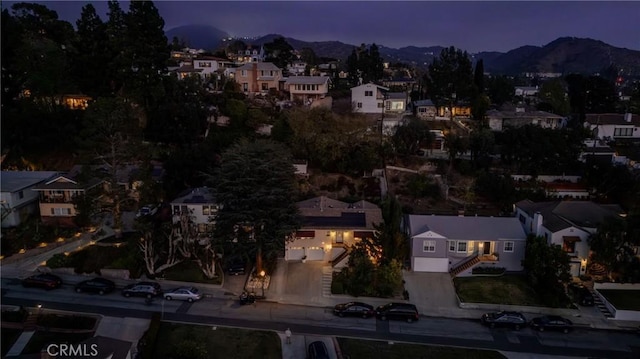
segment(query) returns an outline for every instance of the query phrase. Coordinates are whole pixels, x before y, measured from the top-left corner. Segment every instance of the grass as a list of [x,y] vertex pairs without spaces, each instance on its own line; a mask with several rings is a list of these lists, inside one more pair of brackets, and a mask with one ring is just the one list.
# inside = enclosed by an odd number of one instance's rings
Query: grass
[[618,310],[623,310],[640,311],[640,290],[608,290],[601,289],[597,290]]
[[179,348],[184,355],[187,348],[202,345],[198,349],[199,355],[193,355],[194,359],[201,358],[213,359],[220,358],[241,358],[282,359],[281,341],[275,332],[218,327],[214,330],[209,326],[200,326],[169,323],[163,322],[158,333],[157,342],[153,357],[155,359],[170,359]]
[[503,355],[496,351],[473,349],[433,346],[416,344],[398,343],[391,345],[386,342],[381,341],[363,340],[348,338],[337,338],[344,357],[355,359],[383,358],[387,359],[422,358],[455,359],[463,358],[468,359],[505,359]]
[[2,311],[2,321],[6,322],[21,323],[25,321],[28,316],[28,311],[24,309],[21,308],[20,310],[8,310]]
[[22,330],[18,329],[11,329],[3,328],[0,332],[0,356],[4,357],[16,341],[22,332]]
[[45,349],[47,345],[55,343],[56,344],[65,343],[72,344],[76,344],[93,337],[94,333],[59,333],[40,331],[37,330],[25,347],[22,354],[29,354],[40,353],[42,349]]
[[458,296],[462,302],[475,303],[484,303],[510,305],[535,306],[543,306],[539,299],[537,294],[534,289],[529,286],[524,276],[514,275],[505,275],[498,277],[463,277],[454,279],[454,283]]
[[211,284],[215,284],[218,285],[222,283],[222,278],[221,271],[218,266],[218,276],[212,279],[206,278],[196,262],[185,260],[179,264],[163,271],[164,279],[168,280],[188,282]]

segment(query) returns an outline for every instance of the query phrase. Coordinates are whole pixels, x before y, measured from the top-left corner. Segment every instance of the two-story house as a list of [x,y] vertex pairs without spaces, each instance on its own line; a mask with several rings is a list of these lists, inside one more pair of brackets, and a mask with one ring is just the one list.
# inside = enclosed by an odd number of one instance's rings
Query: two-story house
[[421,215],[406,215],[403,222],[403,228],[410,238],[411,258],[411,270],[418,272],[448,272],[453,276],[464,276],[472,274],[472,269],[476,266],[490,266],[504,268],[508,271],[521,271],[525,252],[526,234],[517,219],[512,217],[476,217]]
[[282,71],[272,63],[264,62],[251,62],[243,65],[235,69],[235,74],[233,78],[240,86],[242,92],[254,94],[259,93],[267,93],[270,89],[280,90],[280,82],[282,78]]
[[301,260],[306,261],[319,261],[330,262],[336,267],[345,266],[348,260],[348,246],[352,245],[364,238],[372,238],[375,230],[374,225],[380,224],[383,220],[380,208],[374,204],[364,201],[353,203],[348,203],[321,196],[296,203],[304,221],[302,227],[294,233],[293,240],[286,244],[285,259],[289,261]]
[[326,76],[296,76],[292,77],[288,77],[285,82],[284,86],[284,90],[289,92],[291,101],[300,101],[305,104],[309,104],[314,101],[325,98],[327,95],[329,90],[330,78]]
[[33,187],[33,190],[38,192],[39,196],[39,206],[41,221],[46,224],[57,225],[71,227],[75,226],[73,220],[78,212],[74,202],[77,196],[86,195],[91,195],[92,190],[99,189],[104,182],[103,180],[96,178],[83,182],[79,181],[77,176],[68,175],[58,175],[44,182]]
[[617,217],[624,213],[618,205],[602,205],[587,201],[575,201],[533,202],[529,200],[524,200],[515,204],[516,216],[526,233],[545,238],[550,245],[558,245],[571,257],[571,275],[576,276],[585,274],[590,254],[588,239],[590,235],[596,233],[598,226],[608,217]]
[[493,131],[499,132],[504,131],[507,127],[516,128],[531,124],[533,125],[537,125],[543,128],[558,129],[564,127],[565,119],[561,116],[543,111],[527,111],[523,108],[518,108],[514,111],[505,111],[491,110],[487,111],[486,115],[490,129]]
[[1,186],[0,195],[0,201],[2,217],[1,227],[5,228],[17,226],[30,215],[38,212],[38,201],[39,197],[37,192],[32,190],[36,186],[41,184],[60,173],[51,171],[0,171],[0,182]]
[[640,115],[627,113],[625,114],[586,114],[586,117],[584,127],[590,130],[596,138],[603,140],[632,140],[636,141],[640,140]]
[[230,64],[227,60],[218,57],[202,55],[199,55],[192,59],[193,64],[193,68],[204,78],[210,77],[215,73],[216,73],[220,70],[222,70]]
[[184,215],[189,218],[191,225],[195,226],[198,234],[204,234],[209,233],[213,230],[215,223],[215,218],[220,207],[217,203],[212,189],[207,187],[201,187],[186,190],[181,193],[173,200],[170,203],[173,215],[173,220],[174,224],[180,222]]
[[353,111],[358,113],[373,114],[382,114],[384,109],[385,99],[385,95],[389,90],[388,88],[371,83],[361,85],[351,88],[351,99]]

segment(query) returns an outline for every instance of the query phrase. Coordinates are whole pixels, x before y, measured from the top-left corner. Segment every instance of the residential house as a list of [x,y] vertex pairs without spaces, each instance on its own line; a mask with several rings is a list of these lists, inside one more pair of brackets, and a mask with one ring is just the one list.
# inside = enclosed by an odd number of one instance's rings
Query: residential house
[[32,190],[38,192],[39,198],[39,206],[41,221],[46,224],[50,224],[70,227],[75,226],[73,219],[78,214],[74,201],[77,196],[82,195],[92,195],[92,190],[98,190],[104,181],[95,177],[85,182],[81,182],[76,175],[66,174],[64,175],[57,175],[48,180],[33,187]]
[[406,111],[407,98],[407,94],[403,92],[388,92],[385,94],[384,103],[385,113],[402,113]]
[[193,75],[202,76],[201,74],[203,70],[202,68],[198,69],[195,69],[192,63],[183,63],[178,67],[171,70],[169,71],[177,74],[178,79],[182,80],[188,77]]
[[301,60],[297,60],[287,66],[287,70],[291,76],[301,76],[305,74],[307,63]]
[[534,97],[538,95],[539,90],[538,86],[531,87],[521,86],[516,86],[515,89],[514,94],[515,96],[528,97]]
[[596,233],[599,225],[608,217],[617,217],[624,213],[618,205],[602,205],[587,201],[575,201],[533,202],[529,200],[524,200],[515,204],[515,214],[526,233],[545,238],[550,245],[558,245],[571,257],[571,275],[576,276],[585,274],[590,254],[588,239],[590,235]]
[[417,215],[406,215],[403,223],[404,229],[410,238],[411,256],[411,269],[416,272],[448,272],[455,276],[463,276],[470,275],[475,266],[504,268],[508,271],[521,271],[525,251],[526,235],[517,219],[512,217],[475,217],[453,216]]
[[306,261],[320,261],[331,263],[336,267],[345,266],[348,259],[348,247],[364,238],[369,238],[374,235],[375,225],[383,222],[380,208],[374,204],[364,201],[353,203],[348,203],[321,196],[296,203],[303,218],[303,226],[294,233],[293,240],[286,244],[285,259],[289,261],[301,260]]
[[199,73],[203,78],[207,78],[218,72],[219,70],[223,70],[227,67],[231,66],[231,63],[227,60],[218,57],[202,55],[198,55],[192,60],[193,66],[196,71],[201,70]]
[[627,113],[625,114],[586,114],[586,117],[584,127],[590,130],[597,139],[606,140],[632,140],[636,141],[640,140],[640,115]]
[[388,88],[371,83],[361,85],[351,88],[351,99],[353,111],[359,113],[382,114],[385,103],[385,95],[388,90]]
[[382,80],[382,85],[389,88],[394,87],[402,88],[404,90],[409,90],[414,86],[416,82],[415,79],[406,77],[400,77],[398,78],[393,78]]
[[181,193],[173,200],[169,203],[172,209],[174,223],[178,223],[185,215],[190,217],[191,224],[196,227],[199,234],[211,233],[215,224],[214,218],[217,214],[220,207],[218,205],[212,189],[207,187],[200,187],[186,190]]
[[557,129],[564,127],[565,123],[564,117],[543,111],[525,111],[524,108],[516,108],[516,111],[505,111],[491,110],[487,111],[486,115],[490,129],[493,131],[499,132],[503,131],[508,127],[516,128],[531,124],[540,126],[544,128]]
[[305,104],[310,104],[315,101],[325,98],[327,96],[329,89],[330,78],[326,76],[295,76],[287,78],[284,84],[284,90],[289,92],[291,101],[300,101]]
[[280,90],[279,84],[282,78],[282,71],[272,63],[262,62],[253,62],[241,66],[235,69],[234,79],[240,86],[243,92],[252,94],[259,93],[266,93],[272,89]]
[[1,224],[2,228],[14,227],[17,226],[30,215],[38,211],[39,198],[38,193],[32,190],[36,186],[41,184],[55,176],[59,175],[59,172],[50,171],[0,171],[0,178],[1,187],[0,194],[0,199],[2,218]]
[[437,111],[435,104],[430,100],[420,100],[412,102],[412,108],[414,115],[421,119],[428,120],[435,120],[436,115]]
[[459,104],[451,106],[442,106],[437,108],[437,113],[438,119],[448,119],[452,118],[461,119],[469,119],[471,115],[471,109],[470,105],[462,103],[463,104]]
[[245,63],[263,62],[266,56],[265,51],[263,46],[258,47],[250,45],[244,50],[239,50],[236,59],[236,63]]

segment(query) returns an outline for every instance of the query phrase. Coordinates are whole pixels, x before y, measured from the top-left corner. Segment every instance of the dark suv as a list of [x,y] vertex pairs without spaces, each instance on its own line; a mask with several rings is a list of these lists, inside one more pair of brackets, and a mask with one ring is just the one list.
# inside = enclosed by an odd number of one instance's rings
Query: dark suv
[[580,284],[576,283],[570,283],[568,287],[569,292],[575,302],[582,306],[594,306],[594,298],[592,294],[589,289]]
[[511,327],[517,330],[526,326],[527,321],[523,314],[518,312],[510,311],[503,311],[499,312],[489,313],[484,314],[481,318],[481,322],[486,325],[492,328],[500,326],[505,327]]
[[123,296],[128,297],[134,296],[150,298],[161,295],[162,291],[160,285],[154,282],[139,282],[139,283],[127,285],[127,286],[123,288],[122,293]]
[[376,310],[376,317],[382,321],[387,320],[402,320],[406,321],[410,323],[419,320],[419,314],[417,309],[415,305],[411,304],[403,303],[389,303],[385,305],[379,306]]
[[62,285],[62,279],[55,275],[47,273],[40,274],[34,275],[27,278],[23,279],[22,284],[25,287],[36,287],[43,288],[48,290],[58,288]]
[[228,265],[227,272],[231,275],[244,275],[247,264],[246,262],[238,259],[233,261]]
[[76,292],[80,293],[83,292],[96,293],[100,295],[112,292],[115,288],[115,284],[113,281],[103,278],[98,277],[93,279],[83,281],[77,284],[75,288]]
[[321,341],[315,341],[311,343],[310,342],[308,349],[308,358],[311,359],[329,359],[329,354],[326,345]]

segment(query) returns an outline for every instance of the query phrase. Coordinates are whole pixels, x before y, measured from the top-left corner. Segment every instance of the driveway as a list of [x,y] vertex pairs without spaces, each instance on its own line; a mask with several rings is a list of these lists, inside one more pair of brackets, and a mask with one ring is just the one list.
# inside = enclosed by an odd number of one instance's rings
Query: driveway
[[267,294],[267,298],[276,301],[303,305],[308,304],[313,305],[324,304],[326,300],[322,295],[322,269],[325,264],[322,261],[301,263],[302,262],[288,262],[283,259],[279,259],[276,271],[274,273]]
[[403,276],[405,283],[405,289],[408,290],[410,302],[416,306],[421,314],[431,316],[450,316],[457,317],[460,312],[452,279],[449,273],[428,273],[404,271]]

